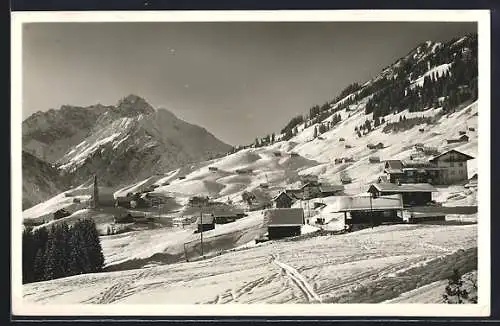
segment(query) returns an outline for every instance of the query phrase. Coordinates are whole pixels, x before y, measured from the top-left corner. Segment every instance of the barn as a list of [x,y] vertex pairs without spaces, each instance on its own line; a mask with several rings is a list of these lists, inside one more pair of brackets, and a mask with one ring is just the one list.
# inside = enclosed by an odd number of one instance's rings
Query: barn
[[305,221],[304,218],[304,213],[302,208],[278,208],[274,209],[269,209],[264,212],[264,219],[267,225],[268,235],[269,240],[286,238],[287,237],[297,236],[301,234],[301,228]]
[[377,183],[370,185],[368,190],[372,195],[375,198],[382,196],[389,195],[400,194],[402,197],[404,207],[405,206],[424,206],[428,204],[432,201],[432,193],[437,191],[437,189],[431,185],[427,183],[404,184],[382,183]]
[[321,183],[318,188],[321,195],[321,197],[326,197],[340,195],[344,190],[344,186],[342,185],[333,185],[325,184]]
[[293,202],[291,195],[290,195],[285,192],[282,192],[272,199],[275,204],[275,208],[290,208]]

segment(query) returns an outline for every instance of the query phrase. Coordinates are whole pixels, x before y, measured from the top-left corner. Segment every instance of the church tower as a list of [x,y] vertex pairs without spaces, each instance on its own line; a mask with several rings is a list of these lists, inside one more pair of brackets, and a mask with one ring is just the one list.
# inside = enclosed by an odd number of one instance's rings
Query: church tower
[[97,181],[97,177],[96,175],[94,176],[93,189],[92,204],[92,208],[97,208],[98,206],[99,200],[98,185]]

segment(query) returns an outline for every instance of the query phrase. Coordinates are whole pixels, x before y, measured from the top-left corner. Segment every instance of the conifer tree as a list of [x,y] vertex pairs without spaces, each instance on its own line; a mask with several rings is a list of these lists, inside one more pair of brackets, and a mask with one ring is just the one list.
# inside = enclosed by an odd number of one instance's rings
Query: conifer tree
[[27,227],[23,230],[22,243],[22,269],[23,283],[27,283],[35,281],[34,272],[34,263],[36,254],[36,250],[33,232],[32,231],[32,227]]

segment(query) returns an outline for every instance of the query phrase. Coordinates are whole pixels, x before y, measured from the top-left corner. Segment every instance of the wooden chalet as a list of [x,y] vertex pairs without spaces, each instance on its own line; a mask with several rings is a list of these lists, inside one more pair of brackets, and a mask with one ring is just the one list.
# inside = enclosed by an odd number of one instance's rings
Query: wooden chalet
[[390,222],[401,222],[403,213],[403,201],[401,195],[380,196],[375,198],[369,194],[363,194],[356,196],[341,196],[336,203],[336,211],[344,214],[344,221],[346,225],[363,224],[379,225],[380,224]]
[[420,160],[386,160],[384,166],[384,173],[390,183],[422,183],[439,184],[440,168],[431,162]]
[[384,148],[384,144],[382,142],[378,142],[380,143],[374,144],[371,143],[367,144],[367,148],[372,149],[372,150],[375,149],[382,149]]
[[464,142],[468,142],[469,140],[469,138],[466,134],[462,135],[458,138],[454,139],[448,139],[446,140],[447,144],[460,143]]
[[467,161],[475,158],[471,156],[456,150],[450,150],[430,159],[429,162],[433,164],[439,168],[441,172],[439,176],[439,180],[440,184],[450,184],[459,182],[463,182],[468,180],[468,176]]
[[397,194],[402,195],[403,205],[408,206],[424,206],[429,204],[432,200],[432,193],[437,191],[437,189],[431,185],[427,183],[413,184],[404,184],[382,183],[377,183],[370,185],[368,192],[372,194],[373,198],[377,198],[382,196],[393,195]]
[[287,238],[285,237],[297,236],[301,234],[301,228],[305,223],[304,213],[302,208],[276,208],[274,209],[269,209],[264,212],[264,221],[267,226],[268,236],[269,240]]
[[293,200],[292,196],[288,194],[285,191],[280,193],[272,199],[275,208],[290,208],[293,202]]

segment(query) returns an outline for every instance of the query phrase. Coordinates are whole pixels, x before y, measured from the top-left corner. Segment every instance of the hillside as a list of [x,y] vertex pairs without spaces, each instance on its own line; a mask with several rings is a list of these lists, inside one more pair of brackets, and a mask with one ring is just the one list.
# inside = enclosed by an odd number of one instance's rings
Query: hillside
[[51,165],[24,151],[22,151],[22,165],[23,187],[23,202],[22,204],[23,210],[42,202],[55,195],[65,190],[69,186],[69,181],[59,175],[59,171],[51,166]]
[[86,182],[94,175],[98,176],[104,186],[117,186],[145,178],[153,173],[167,171],[191,162],[195,162],[219,156],[229,151],[232,147],[220,141],[204,129],[181,120],[165,109],[156,110],[143,99],[134,95],[130,95],[123,99],[115,106],[105,106],[99,105],[83,108],[64,106],[59,110],[50,110],[44,113],[37,113],[23,121],[23,147],[27,152],[51,162],[61,175],[70,180],[73,187]]

